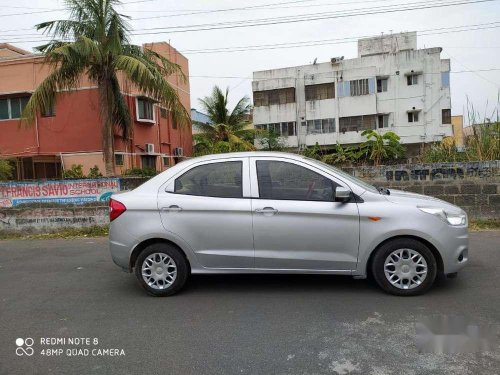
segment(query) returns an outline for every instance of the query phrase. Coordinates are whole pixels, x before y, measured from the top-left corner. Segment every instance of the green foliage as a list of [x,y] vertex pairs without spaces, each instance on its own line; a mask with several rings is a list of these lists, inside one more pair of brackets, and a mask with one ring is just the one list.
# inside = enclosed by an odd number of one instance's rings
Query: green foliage
[[429,147],[426,147],[421,155],[420,160],[425,163],[451,162],[455,162],[466,161],[467,157],[465,153],[458,152],[454,141],[448,141],[446,138],[444,141],[437,143],[433,144]]
[[500,159],[500,118],[499,114],[500,106],[500,97],[493,111],[489,116],[484,115],[482,116],[475,110],[473,104],[468,101],[467,105],[469,128],[471,132],[464,140],[464,147],[463,152],[458,152],[454,140],[450,137],[425,149],[421,156],[421,160],[428,163],[437,162],[479,161]]
[[343,147],[337,142],[334,148],[334,152],[322,156],[321,159],[325,163],[333,165],[345,165],[351,163],[357,162],[365,153],[357,146],[351,146]]
[[381,134],[374,130],[371,129],[363,131],[361,135],[367,137],[367,141],[361,144],[360,148],[369,160],[373,161],[374,165],[380,165],[381,161],[389,159],[397,159],[403,157],[405,154],[405,149],[400,143],[400,138],[396,133],[389,131]]
[[240,99],[232,111],[227,110],[228,102],[229,89],[226,89],[225,94],[218,86],[214,86],[211,96],[199,100],[204,110],[208,115],[211,121],[211,125],[200,123],[196,123],[201,132],[193,136],[194,144],[194,155],[199,156],[207,154],[254,150],[253,140],[255,133],[253,129],[248,129],[249,122],[247,119],[251,109],[248,97],[244,97]]
[[279,134],[272,130],[265,130],[257,132],[256,139],[259,145],[261,150],[266,151],[283,151],[285,148],[285,143],[283,139]]
[[101,177],[103,177],[102,173],[100,171],[98,166],[96,164],[94,167],[90,168],[89,175],[88,173],[88,178],[92,178],[93,179]]
[[158,174],[158,173],[155,169],[151,168],[143,168],[145,169],[137,168],[133,168],[127,170],[122,173],[122,176],[137,177],[152,177]]
[[494,122],[486,123],[479,125],[473,125],[473,133],[465,139],[465,153],[467,160],[473,161],[490,160],[500,160],[500,124],[499,120]]
[[7,231],[0,232],[0,240],[8,240],[17,239],[28,240],[51,239],[55,239],[62,238],[66,239],[100,237],[108,236],[109,232],[109,226],[91,226],[93,227],[71,228],[64,228],[43,233],[38,233],[28,234],[25,232],[5,232]]
[[321,150],[319,145],[317,141],[314,146],[305,148],[302,152],[302,155],[309,158],[319,160],[321,160]]
[[68,179],[81,179],[85,178],[85,176],[83,172],[83,165],[79,164],[77,165],[73,164],[70,169],[66,169],[63,173],[63,178]]
[[7,180],[11,179],[13,177],[13,173],[14,169],[12,165],[8,160],[4,159],[0,159],[0,181]]
[[[393,132],[388,132],[380,134],[374,130],[366,130],[361,134],[367,137],[366,141],[359,145],[351,146],[341,146],[338,142],[334,147],[333,152],[323,155],[319,158],[324,162],[333,165],[342,165],[358,163],[372,162],[376,165],[380,165],[381,161],[399,159],[405,155],[405,148],[399,143],[400,138]],[[317,152],[314,148],[309,152]]]
[[114,174],[113,126],[119,127],[125,140],[130,135],[132,123],[128,107],[120,90],[119,76],[123,76],[133,83],[142,94],[155,100],[170,111],[178,124],[185,125],[189,124],[189,115],[181,103],[176,89],[167,81],[167,77],[175,75],[185,78],[180,66],[153,51],[130,43],[130,27],[125,16],[114,8],[120,5],[120,0],[64,0],[69,19],[44,22],[36,25],[36,29],[43,32],[51,42],[36,48],[45,55],[45,62],[51,66],[51,72],[47,77],[35,90],[26,106],[22,116],[25,122],[33,123],[37,113],[45,112],[54,107],[57,92],[77,88],[84,74],[98,89],[100,106],[99,110],[103,129],[103,148],[107,175]]

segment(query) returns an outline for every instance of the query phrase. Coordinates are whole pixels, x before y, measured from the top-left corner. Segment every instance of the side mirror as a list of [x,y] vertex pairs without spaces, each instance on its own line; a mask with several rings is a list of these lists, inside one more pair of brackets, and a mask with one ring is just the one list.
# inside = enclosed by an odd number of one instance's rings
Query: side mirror
[[337,202],[347,202],[351,197],[351,192],[350,190],[343,187],[336,187],[335,192],[335,197],[334,201]]

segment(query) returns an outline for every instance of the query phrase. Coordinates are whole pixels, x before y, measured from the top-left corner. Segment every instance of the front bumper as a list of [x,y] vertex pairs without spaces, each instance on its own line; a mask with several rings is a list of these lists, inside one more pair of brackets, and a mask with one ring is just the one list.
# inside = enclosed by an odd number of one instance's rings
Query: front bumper
[[440,237],[439,242],[441,246],[439,250],[441,254],[443,262],[443,270],[444,274],[451,274],[457,272],[467,264],[469,259],[469,239],[467,227],[462,227],[456,228],[450,227],[449,231],[444,231]]

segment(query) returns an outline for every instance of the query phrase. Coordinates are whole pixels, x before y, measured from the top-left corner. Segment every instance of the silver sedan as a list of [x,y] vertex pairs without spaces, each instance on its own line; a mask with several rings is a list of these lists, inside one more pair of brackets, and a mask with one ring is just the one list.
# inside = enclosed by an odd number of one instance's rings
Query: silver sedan
[[150,295],[170,296],[182,288],[190,274],[257,273],[304,273],[349,275],[362,279],[370,274],[384,291],[397,295],[414,295],[423,293],[431,287],[438,273],[453,276],[468,262],[468,241],[467,216],[462,209],[439,199],[403,191],[379,189],[329,165],[294,154],[263,152],[250,152],[204,156],[184,161],[158,175],[132,191],[114,195],[110,201],[110,249],[114,262],[129,273],[134,271],[140,283]]

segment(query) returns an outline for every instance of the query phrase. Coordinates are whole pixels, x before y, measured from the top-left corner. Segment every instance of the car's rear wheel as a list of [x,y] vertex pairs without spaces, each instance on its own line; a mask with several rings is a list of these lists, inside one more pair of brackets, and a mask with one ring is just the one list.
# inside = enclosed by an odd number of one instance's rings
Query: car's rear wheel
[[436,277],[437,271],[437,262],[431,250],[424,244],[416,240],[408,238],[400,238],[388,242],[382,245],[377,251],[374,256],[372,264],[372,273],[379,286],[385,291],[391,294],[403,296],[411,296],[425,293],[432,285]]
[[187,261],[177,248],[171,245],[163,243],[157,243],[146,247],[139,255],[136,261],[135,268],[135,273],[141,285],[150,295],[157,296],[169,296],[179,291],[184,285],[187,279],[189,272]]

